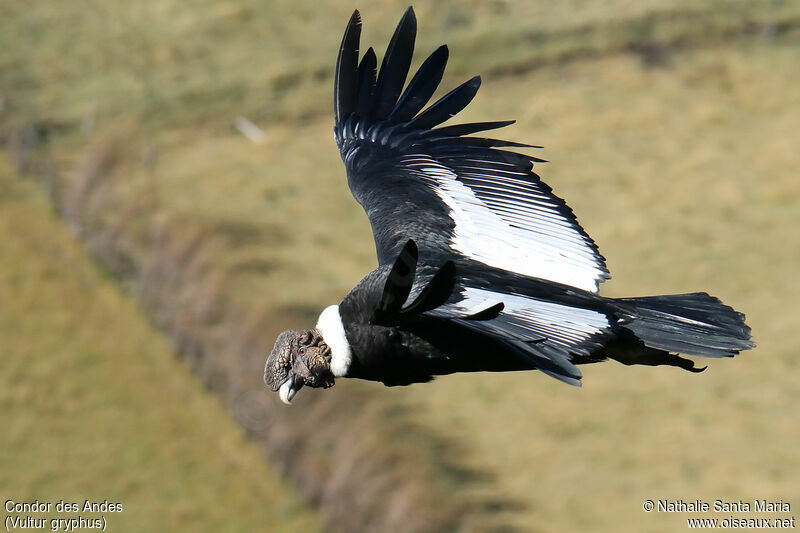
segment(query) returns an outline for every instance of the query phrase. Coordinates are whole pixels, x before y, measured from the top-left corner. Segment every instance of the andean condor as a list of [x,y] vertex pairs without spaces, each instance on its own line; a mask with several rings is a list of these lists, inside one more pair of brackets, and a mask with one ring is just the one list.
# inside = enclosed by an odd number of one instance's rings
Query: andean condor
[[448,47],[439,47],[426,59],[403,91],[412,58],[417,25],[412,7],[401,18],[378,71],[374,49],[368,48],[359,62],[360,16],[356,10],[347,25],[337,59],[334,90],[335,138],[346,167],[349,187],[371,222],[379,264],[339,304],[325,308],[314,328],[280,333],[265,366],[265,383],[288,404],[302,386],[330,388],[337,378],[362,378],[394,386],[430,381],[435,376],[458,372],[538,370],[572,385],[580,385],[581,373],[576,365],[612,358],[625,364],[670,365],[698,372],[692,361],[678,356],[730,357],[754,346],[743,315],[705,293],[610,299],[597,294],[599,283],[610,278],[603,256],[566,204],[531,170],[537,158],[507,149],[531,146],[471,134],[507,126],[514,121],[477,122],[438,127],[470,104],[479,87],[480,77],[472,78],[425,108],[444,75]]

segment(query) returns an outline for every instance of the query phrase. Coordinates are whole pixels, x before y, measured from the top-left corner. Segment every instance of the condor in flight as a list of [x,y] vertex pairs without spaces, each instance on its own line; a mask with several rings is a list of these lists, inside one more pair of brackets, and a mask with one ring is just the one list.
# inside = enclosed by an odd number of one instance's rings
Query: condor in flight
[[602,256],[569,207],[533,171],[533,163],[541,160],[512,150],[525,145],[472,134],[505,127],[514,121],[484,122],[439,126],[468,106],[480,86],[480,77],[472,78],[426,107],[442,78],[449,52],[445,45],[434,50],[406,85],[415,42],[416,18],[410,7],[401,19],[379,68],[372,47],[359,60],[360,14],[354,12],[345,31],[336,66],[334,95],[335,137],[346,169],[349,187],[371,222],[379,264],[339,304],[325,308],[314,328],[281,333],[265,363],[265,383],[288,404],[302,386],[330,388],[337,378],[361,378],[394,386],[430,381],[435,376],[458,372],[538,370],[572,385],[580,385],[581,373],[576,366],[612,358],[625,364],[670,365],[697,372],[693,362],[679,356],[730,357],[754,346],[744,316],[705,293],[612,299],[598,295],[598,284],[610,277]]

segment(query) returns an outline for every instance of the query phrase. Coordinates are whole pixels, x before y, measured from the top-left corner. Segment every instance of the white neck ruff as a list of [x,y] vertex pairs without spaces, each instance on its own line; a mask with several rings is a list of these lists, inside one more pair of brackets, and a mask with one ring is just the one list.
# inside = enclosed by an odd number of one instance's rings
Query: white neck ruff
[[331,349],[332,358],[331,361],[331,371],[335,377],[342,377],[346,375],[352,360],[352,353],[351,348],[346,336],[338,305],[331,305],[323,310],[319,317],[316,327],[320,332],[325,342]]

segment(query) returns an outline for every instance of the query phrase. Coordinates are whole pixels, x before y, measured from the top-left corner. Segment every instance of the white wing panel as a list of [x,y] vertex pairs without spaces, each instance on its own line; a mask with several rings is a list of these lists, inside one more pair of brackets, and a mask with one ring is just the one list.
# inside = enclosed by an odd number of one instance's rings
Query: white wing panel
[[403,159],[404,165],[430,184],[434,192],[448,208],[455,227],[451,240],[452,248],[466,256],[490,266],[525,275],[554,281],[596,293],[598,281],[605,278],[604,264],[592,244],[588,242],[575,222],[564,217],[551,197],[537,190],[528,182],[517,178],[521,173],[504,170],[493,170],[490,174],[475,166],[475,172],[465,172],[460,175],[426,155],[412,155]]

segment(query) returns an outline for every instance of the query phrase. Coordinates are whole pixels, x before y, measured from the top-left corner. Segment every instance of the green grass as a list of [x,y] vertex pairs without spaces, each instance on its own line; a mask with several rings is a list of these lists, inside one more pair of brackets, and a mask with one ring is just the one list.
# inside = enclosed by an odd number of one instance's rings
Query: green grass
[[[631,368],[612,363],[585,367],[585,388],[577,391],[534,373],[451,376],[431,384],[398,389],[341,381],[335,387],[370,391],[374,402],[409,407],[417,424],[458,444],[462,464],[490,474],[483,482],[453,488],[453,499],[465,492],[483,502],[505,501],[490,519],[528,530],[665,531],[684,527],[683,516],[642,512],[643,499],[780,499],[799,502],[800,457],[792,444],[798,440],[797,329],[800,289],[796,283],[800,198],[796,173],[800,165],[796,130],[800,120],[800,72],[797,68],[797,3],[761,2],[621,2],[604,8],[578,1],[553,5],[535,2],[418,5],[421,51],[447,40],[455,64],[444,80],[448,88],[475,72],[487,72],[482,89],[463,120],[519,119],[505,136],[546,146],[536,154],[552,161],[536,169],[574,209],[607,258],[614,279],[600,289],[605,295],[622,296],[706,290],[747,314],[758,348],[732,361],[711,361],[708,372],[696,376],[673,369]],[[77,125],[94,112],[96,130],[122,129],[128,155],[120,171],[124,177],[105,213],[113,221],[117,208],[152,194],[156,220],[192,220],[226,241],[215,267],[225,273],[229,298],[265,312],[264,328],[301,327],[326,305],[337,301],[376,263],[368,221],[348,192],[331,133],[330,80],[334,53],[351,7],[275,2],[267,11],[255,4],[198,3],[190,11],[183,4],[160,0],[127,5],[129,23],[87,1],[85,16],[74,19],[87,36],[81,41],[55,30],[36,40],[47,20],[64,14],[47,2],[0,9],[8,22],[0,38],[17,43],[19,54],[0,58],[0,79],[11,118],[21,123],[52,120],[64,125],[49,148],[68,171],[64,182],[80,182],[73,149],[90,158],[97,146],[84,147]],[[365,9],[365,40],[381,53],[404,3],[390,2]],[[638,56],[624,53],[631,43],[654,43],[665,48],[668,60],[661,68],[645,68]],[[246,114],[263,126],[267,140],[259,146],[228,130],[234,116]],[[138,154],[155,146],[158,162],[144,166]],[[76,58],[63,64],[55,38]],[[130,222],[131,232],[150,220]],[[301,396],[332,394],[303,390]]]
[[785,444],[798,439],[796,400],[800,389],[795,379],[799,342],[795,332],[800,309],[800,288],[793,282],[798,265],[800,206],[796,172],[800,165],[794,130],[800,121],[796,43],[789,46],[738,45],[676,56],[673,70],[642,70],[631,58],[620,57],[579,65],[556,74],[549,72],[489,86],[483,96],[482,117],[508,116],[516,106],[521,124],[513,137],[547,145],[542,155],[553,162],[539,167],[548,182],[567,198],[608,259],[613,278],[600,292],[618,296],[707,290],[747,314],[758,348],[731,361],[711,361],[707,373],[694,375],[672,369],[626,368],[612,362],[584,368],[584,388],[578,392],[535,374],[451,376],[430,387],[411,389],[406,397],[432,428],[449,427],[454,439],[472,443],[468,464],[497,473],[497,486],[490,488],[527,505],[511,521],[529,530],[663,531],[684,528],[682,516],[641,512],[644,498],[799,500],[800,453]]
[[[190,5],[176,0],[114,0],[77,0],[57,6],[46,0],[4,2],[0,10],[0,84],[10,108],[40,117],[60,129],[91,123],[103,125],[122,116],[142,118],[153,130],[201,124],[229,127],[237,115],[244,114],[265,123],[330,114],[332,74],[340,33],[354,6],[347,3],[242,0],[234,1],[197,0]],[[576,0],[555,3],[518,0],[487,2],[474,0],[424,3],[416,6],[420,27],[418,49],[421,57],[446,40],[454,51],[449,68],[461,78],[491,71],[512,73],[574,57],[588,57],[617,52],[639,42],[681,47],[726,40],[741,34],[779,31],[800,21],[800,4],[770,0],[716,0],[699,3],[691,0],[644,0],[633,3],[626,0],[598,3]],[[381,55],[408,0],[386,0],[361,7],[365,21],[364,38]]]
[[[109,501],[122,503],[123,512],[106,514],[109,531],[312,531],[320,527],[315,517],[263,462],[262,454],[229,419],[216,398],[207,393],[176,359],[163,339],[149,327],[139,311],[119,291],[118,287],[85,258],[83,251],[51,213],[34,185],[12,178],[10,165],[0,158],[0,300],[3,314],[0,323],[0,448],[2,452],[0,484],[3,500],[55,502]],[[74,518],[95,513],[48,513],[33,516],[48,518]]]

